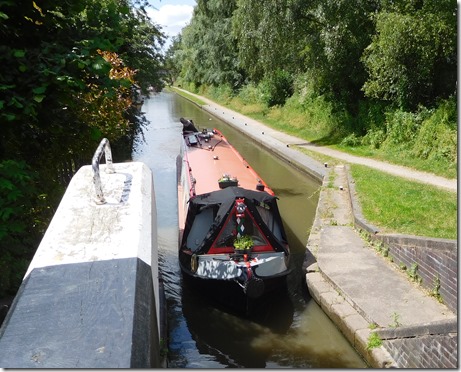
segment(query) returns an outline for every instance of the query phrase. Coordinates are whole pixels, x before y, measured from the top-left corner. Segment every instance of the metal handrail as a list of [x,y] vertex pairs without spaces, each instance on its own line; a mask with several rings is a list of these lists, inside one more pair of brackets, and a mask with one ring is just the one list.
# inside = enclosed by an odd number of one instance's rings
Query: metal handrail
[[99,170],[99,165],[104,149],[104,153],[107,167],[105,168],[106,173],[115,173],[115,170],[113,166],[111,149],[109,141],[107,138],[103,138],[100,143],[94,154],[92,159],[93,179],[96,195],[96,204],[102,204],[106,203],[103,193],[102,188],[101,180]]

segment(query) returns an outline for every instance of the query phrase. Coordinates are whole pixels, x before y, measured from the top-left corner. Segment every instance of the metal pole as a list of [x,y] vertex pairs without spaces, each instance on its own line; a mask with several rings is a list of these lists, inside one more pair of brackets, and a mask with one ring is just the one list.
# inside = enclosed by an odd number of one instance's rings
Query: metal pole
[[106,202],[103,194],[101,180],[100,176],[99,169],[100,160],[104,151],[107,168],[106,166],[106,173],[115,173],[112,161],[112,155],[109,141],[107,138],[103,138],[100,143],[94,154],[92,159],[93,179],[96,195],[96,204],[103,204]]

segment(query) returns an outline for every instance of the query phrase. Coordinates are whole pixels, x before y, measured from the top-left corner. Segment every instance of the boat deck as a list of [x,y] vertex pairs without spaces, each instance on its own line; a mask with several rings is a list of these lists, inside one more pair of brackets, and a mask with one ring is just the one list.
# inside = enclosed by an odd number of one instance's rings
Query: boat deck
[[207,143],[202,138],[202,146],[189,146],[186,153],[187,159],[192,176],[196,179],[195,189],[196,195],[207,193],[212,191],[219,190],[219,185],[218,180],[225,174],[238,179],[238,186],[248,189],[255,190],[258,183],[262,183],[265,191],[274,196],[272,191],[256,172],[241,156],[220,132],[216,131],[217,132]]

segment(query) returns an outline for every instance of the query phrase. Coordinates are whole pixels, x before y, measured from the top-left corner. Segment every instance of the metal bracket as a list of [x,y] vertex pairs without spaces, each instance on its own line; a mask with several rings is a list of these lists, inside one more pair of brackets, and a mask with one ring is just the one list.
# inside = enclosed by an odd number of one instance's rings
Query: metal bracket
[[113,166],[111,149],[109,141],[107,138],[103,138],[100,143],[94,154],[92,159],[93,179],[96,195],[96,204],[102,204],[106,203],[105,199],[103,194],[99,169],[100,160],[104,151],[105,158],[107,167],[105,168],[106,173],[115,173],[115,170]]

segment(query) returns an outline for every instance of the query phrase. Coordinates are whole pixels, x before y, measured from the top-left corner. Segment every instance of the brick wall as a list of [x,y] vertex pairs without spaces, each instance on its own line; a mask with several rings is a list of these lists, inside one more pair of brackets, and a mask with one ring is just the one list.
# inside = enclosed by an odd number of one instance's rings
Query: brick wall
[[457,334],[453,335],[433,336],[423,336],[415,338],[403,339],[398,339],[384,342],[384,346],[396,362],[400,368],[457,368],[457,357],[456,340]]
[[412,265],[417,264],[416,274],[421,278],[421,285],[429,291],[433,291],[437,283],[437,278],[440,283],[439,293],[443,301],[452,312],[457,313],[457,279],[458,275],[457,252],[457,242],[452,240],[438,239],[400,235],[383,235],[377,234],[374,238],[383,241],[389,248],[389,254],[397,266],[405,265],[407,269],[411,269]]
[[383,339],[383,345],[395,361],[399,368],[458,368],[457,339],[457,325],[456,321],[441,321],[421,326],[387,329],[378,331],[379,336]]

